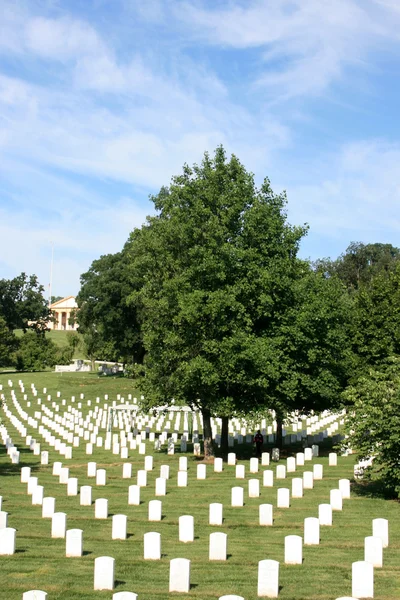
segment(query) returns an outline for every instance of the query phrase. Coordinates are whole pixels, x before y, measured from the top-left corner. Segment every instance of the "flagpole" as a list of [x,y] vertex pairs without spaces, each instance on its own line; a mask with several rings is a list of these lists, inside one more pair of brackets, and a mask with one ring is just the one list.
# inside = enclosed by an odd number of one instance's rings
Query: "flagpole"
[[52,252],[51,257],[50,274],[49,293],[49,298],[48,303],[50,309],[51,303],[52,284],[53,272],[54,252],[54,242],[51,242]]

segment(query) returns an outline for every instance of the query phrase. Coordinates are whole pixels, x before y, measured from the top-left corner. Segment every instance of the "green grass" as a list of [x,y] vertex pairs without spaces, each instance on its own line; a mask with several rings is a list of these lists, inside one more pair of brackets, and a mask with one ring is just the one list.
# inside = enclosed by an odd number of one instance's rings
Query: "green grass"
[[[55,343],[58,348],[62,348],[67,346],[67,336],[70,331],[60,330],[48,330],[45,335],[49,339]],[[82,359],[86,358],[84,355],[80,344],[75,350],[73,357],[75,359]],[[18,329],[14,331],[16,337],[22,337],[23,333],[23,329]]]
[[[74,600],[111,599],[112,592],[93,592],[94,558],[104,555],[115,557],[116,591],[136,591],[140,600],[170,600],[181,595],[168,593],[169,559],[180,557],[191,559],[191,591],[181,597],[191,600],[214,600],[225,594],[238,594],[249,600],[257,599],[257,568],[259,560],[268,558],[280,561],[280,599],[285,600],[330,600],[351,595],[351,562],[363,559],[364,536],[372,535],[372,518],[379,517],[389,518],[390,544],[384,551],[384,568],[375,570],[375,598],[379,600],[398,600],[400,595],[400,515],[398,502],[357,495],[352,487],[352,498],[344,501],[344,511],[334,513],[333,527],[321,527],[320,546],[303,548],[303,566],[284,566],[284,536],[291,534],[302,535],[304,517],[318,515],[318,504],[329,501],[329,490],[337,486],[338,479],[352,476],[354,457],[339,457],[337,467],[329,467],[326,455],[314,460],[324,464],[324,480],[315,482],[314,490],[305,490],[303,499],[292,499],[290,509],[274,509],[274,524],[271,528],[258,526],[258,508],[261,503],[271,503],[276,507],[277,481],[274,488],[261,488],[260,499],[247,498],[247,481],[250,477],[262,479],[262,468],[257,475],[250,475],[246,461],[246,480],[235,480],[233,467],[224,466],[224,473],[214,473],[211,465],[207,465],[207,480],[196,480],[197,459],[188,453],[188,488],[177,488],[176,484],[179,453],[168,457],[164,452],[154,454],[154,470],[148,474],[148,486],[141,490],[141,506],[127,506],[128,486],[136,482],[136,471],[144,466],[144,457],[133,450],[128,452],[133,468],[132,480],[122,479],[122,459],[97,447],[92,457],[86,456],[84,441],[79,449],[74,448],[72,461],[63,461],[70,469],[70,475],[78,477],[79,485],[93,485],[93,499],[108,497],[110,514],[128,514],[128,540],[111,541],[111,516],[106,521],[94,519],[94,504],[90,507],[79,506],[79,497],[67,497],[65,488],[52,473],[52,466],[40,466],[40,458],[29,452],[11,424],[4,418],[5,425],[22,451],[20,466],[12,465],[2,446],[0,450],[0,493],[3,497],[3,509],[9,513],[9,526],[17,528],[17,553],[10,557],[0,557],[0,599],[20,600],[24,591],[37,588],[47,591],[49,600]],[[125,399],[128,393],[138,395],[131,381],[117,378],[100,378],[93,374],[67,374],[41,373],[11,375],[16,391],[18,379],[23,379],[27,394],[33,381],[41,396],[43,386],[54,397],[59,388],[68,401],[75,394],[77,404],[80,392],[86,394],[81,409],[85,416],[99,395],[102,399],[106,393],[112,401],[119,392]],[[85,555],[81,558],[65,558],[65,540],[50,538],[51,520],[41,518],[41,507],[33,506],[19,475],[21,466],[29,466],[45,488],[45,496],[56,496],[56,510],[67,513],[67,528],[83,528]],[[170,479],[167,483],[167,496],[161,497],[163,518],[158,524],[147,521],[148,502],[154,498],[155,481],[161,464],[170,464]],[[224,562],[208,562],[208,536],[214,530],[228,533],[228,560]],[[162,559],[158,561],[143,561],[143,534],[149,531],[161,532]],[[196,541],[186,544],[178,542],[178,517],[184,514],[194,515]],[[87,463],[90,459],[107,469],[107,487],[96,487],[93,479],[87,477]],[[225,520],[220,528],[207,525],[210,502],[223,502]],[[236,485],[245,487],[245,507],[230,508],[230,489]],[[309,469],[311,464],[307,463],[278,484],[290,488],[292,478]],[[50,450],[50,462],[63,459],[56,452],[42,443],[42,449]],[[7,375],[1,375],[0,381],[8,398]],[[39,408],[33,404],[27,411],[32,415]],[[89,399],[93,401],[89,409],[85,403]],[[18,394],[19,401],[23,404],[22,394]],[[147,441],[148,451],[153,446]]]

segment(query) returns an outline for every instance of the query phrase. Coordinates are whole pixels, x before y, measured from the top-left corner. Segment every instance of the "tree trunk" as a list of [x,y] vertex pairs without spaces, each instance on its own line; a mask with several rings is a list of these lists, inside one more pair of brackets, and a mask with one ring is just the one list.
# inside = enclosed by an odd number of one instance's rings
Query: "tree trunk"
[[213,458],[214,454],[214,447],[212,437],[211,419],[211,415],[209,411],[205,409],[202,410],[203,422],[203,431],[204,451],[204,455],[205,459]]
[[225,416],[223,418],[222,416],[221,437],[221,448],[223,455],[227,456],[229,450],[228,445],[228,429],[229,417]]
[[277,425],[276,438],[275,444],[277,448],[282,449],[283,443],[282,428],[283,430],[283,419],[280,415],[276,415],[276,421]]

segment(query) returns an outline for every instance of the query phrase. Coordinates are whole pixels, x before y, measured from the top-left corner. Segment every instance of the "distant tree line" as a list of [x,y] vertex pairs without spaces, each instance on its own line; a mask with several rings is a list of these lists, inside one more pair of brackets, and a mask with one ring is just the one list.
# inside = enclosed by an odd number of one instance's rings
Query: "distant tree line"
[[44,297],[44,289],[35,275],[29,276],[22,272],[19,276],[9,280],[0,279],[0,367],[25,371],[37,371],[52,367],[56,364],[67,364],[71,361],[76,344],[79,339],[76,334],[68,337],[66,348],[59,348],[49,339],[45,335],[49,322],[52,318],[48,305]]

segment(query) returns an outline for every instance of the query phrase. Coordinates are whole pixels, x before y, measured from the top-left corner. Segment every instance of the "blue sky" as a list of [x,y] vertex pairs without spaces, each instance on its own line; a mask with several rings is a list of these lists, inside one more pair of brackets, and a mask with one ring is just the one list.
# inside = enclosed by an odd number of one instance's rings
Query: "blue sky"
[[338,257],[351,241],[400,243],[400,0],[146,0],[0,0],[0,278],[10,278],[22,272],[36,273],[44,286],[49,284],[51,245],[54,241],[53,294],[71,295],[79,291],[79,277],[98,256],[120,250],[133,227],[140,226],[153,207],[147,198],[179,172],[184,162],[193,163],[222,143],[229,153],[235,153],[259,183],[267,175],[275,191],[287,190],[289,223],[309,223],[310,230],[301,247],[302,257]]

